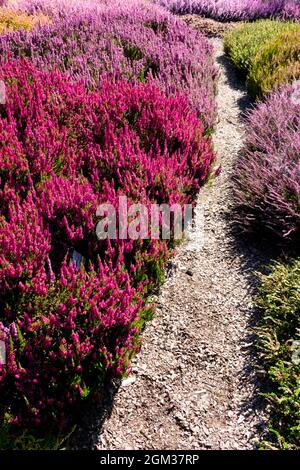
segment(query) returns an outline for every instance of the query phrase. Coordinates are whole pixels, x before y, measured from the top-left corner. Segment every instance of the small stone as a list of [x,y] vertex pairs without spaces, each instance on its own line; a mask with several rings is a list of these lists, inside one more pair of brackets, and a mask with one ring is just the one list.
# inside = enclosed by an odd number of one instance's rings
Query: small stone
[[126,379],[122,382],[122,386],[126,387],[127,386],[131,385],[132,384],[136,381],[136,377],[132,376],[134,377],[130,377]]

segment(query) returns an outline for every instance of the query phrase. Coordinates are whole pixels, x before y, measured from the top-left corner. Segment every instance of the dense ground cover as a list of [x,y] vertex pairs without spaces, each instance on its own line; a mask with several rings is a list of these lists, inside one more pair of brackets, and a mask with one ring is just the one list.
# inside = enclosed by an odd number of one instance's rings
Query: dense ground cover
[[240,220],[244,227],[255,231],[270,230],[281,239],[299,241],[300,229],[300,104],[299,96],[300,92],[299,84],[295,84],[270,95],[266,101],[260,103],[248,114],[246,126],[247,130],[244,153],[236,163],[236,176],[238,207],[240,215]]
[[[275,439],[281,449],[300,449],[300,403],[299,399],[300,381],[300,319],[299,315],[300,307],[300,260],[296,259],[287,263],[274,265],[270,274],[261,277],[261,290],[258,304],[261,310],[262,318],[262,325],[258,332],[259,336],[259,347],[264,363],[267,375],[274,387],[272,391],[266,394],[267,399],[272,413],[271,418],[271,429]],[[266,447],[273,447],[268,443]]]
[[253,96],[264,97],[263,101],[259,103],[248,113],[246,122],[247,132],[244,152],[236,164],[235,175],[239,217],[241,224],[247,229],[259,231],[267,229],[282,240],[299,240],[300,218],[299,196],[300,192],[299,166],[300,146],[299,140],[300,130],[300,113],[299,84],[297,80],[300,75],[298,55],[300,27],[298,23],[263,20],[248,24],[244,24],[229,32],[225,38],[225,50],[241,74],[247,78],[248,87]]
[[253,97],[261,97],[267,93],[280,87],[281,85],[292,82],[300,77],[299,59],[300,41],[300,24],[293,22],[284,22],[272,20],[262,20],[250,24],[245,23],[227,33],[224,43],[225,51],[244,78],[246,78],[249,91]]
[[224,39],[224,48],[226,53],[242,76],[246,78],[251,70],[256,59],[257,54],[270,42],[272,41],[282,34],[295,31],[300,31],[300,26],[298,23],[290,22],[286,22],[275,20],[261,20],[251,23],[244,23],[233,29],[227,33]]
[[[229,32],[225,38],[225,50],[239,71],[247,80],[248,88],[252,96],[262,98],[246,116],[246,127],[247,131],[244,150],[236,164],[235,171],[235,192],[237,204],[237,219],[245,230],[265,235],[273,234],[273,239],[282,245],[288,242],[287,248],[294,253],[299,251],[300,233],[300,77],[299,63],[300,37],[300,23],[272,21],[264,20],[249,24],[244,24]],[[259,341],[258,345],[263,361],[266,376],[272,385],[271,390],[265,394],[271,410],[270,430],[273,436],[272,443],[264,442],[266,448],[300,449],[299,413],[299,382],[300,378],[299,361],[299,302],[300,298],[299,259],[288,263],[276,265],[268,276],[262,276],[259,303],[262,317],[261,326],[258,331]]]
[[261,97],[270,92],[277,89],[283,84],[290,83],[300,78],[300,27],[296,30],[283,33],[279,35],[265,45],[255,58],[247,80],[248,88],[252,96],[256,96]]
[[[49,68],[58,68],[69,73],[72,77],[83,80],[89,87],[96,87],[104,73],[111,79],[125,78],[146,81],[153,79],[168,95],[179,92],[188,96],[191,104],[202,120],[206,128],[212,128],[215,113],[214,98],[214,84],[212,78],[216,73],[212,60],[211,47],[201,34],[192,30],[182,22],[158,8],[141,1],[132,1],[124,5],[118,3],[106,5],[100,1],[98,8],[88,7],[84,11],[75,4],[66,4],[64,11],[61,3],[53,1],[53,15],[60,18],[52,24],[37,28],[31,34],[25,31],[0,37],[0,53],[3,58],[9,56],[28,56],[38,67]],[[50,2],[44,4],[33,0],[28,8],[30,12],[45,11],[48,15]]]
[[[197,193],[210,175],[215,157],[208,134],[213,125],[215,114],[214,94],[216,73],[212,59],[212,49],[203,37],[161,9],[142,1],[76,0],[16,0],[3,3],[22,10],[0,10],[0,50],[1,56],[0,79],[5,82],[7,101],[0,106],[0,338],[7,346],[7,365],[0,368],[0,417],[11,423],[39,427],[54,425],[64,428],[78,403],[90,396],[105,377],[125,374],[128,370],[132,356],[139,350],[141,328],[151,314],[146,295],[162,280],[164,266],[173,249],[173,243],[156,240],[133,240],[99,241],[95,234],[97,205],[107,201],[117,207],[119,195],[126,195],[130,202],[141,202],[148,208],[152,202],[192,204]],[[300,89],[296,82],[273,93],[248,114],[245,150],[235,169],[236,191],[239,219],[245,229],[275,234],[279,241],[300,242]],[[291,360],[293,340],[299,340],[299,261],[276,266],[270,275],[263,277],[259,303],[264,323],[259,332],[261,353],[266,365],[266,373],[276,386],[268,399],[276,413],[272,422],[280,447],[293,448],[299,447],[299,365]],[[292,82],[299,75],[299,24],[268,20],[242,25],[226,35],[225,48],[240,72],[247,76],[253,94],[260,96],[287,81]],[[300,19],[300,7],[297,1],[173,1],[159,0],[159,4],[179,13],[198,13],[222,20],[251,20],[262,17]],[[4,441],[12,430],[6,428]]]
[[[37,27],[34,31],[2,35],[0,41],[9,61],[2,55],[0,78],[6,85],[6,102],[1,105],[0,126],[1,141],[0,158],[0,339],[6,343],[8,364],[0,367],[1,414],[16,424],[41,426],[53,423],[63,426],[71,415],[70,409],[93,392],[94,388],[109,375],[122,375],[127,371],[133,354],[138,350],[140,331],[149,313],[145,296],[162,279],[164,264],[173,251],[172,243],[160,240],[97,240],[95,229],[97,222],[96,212],[98,204],[110,202],[118,208],[118,195],[127,195],[129,202],[141,202],[148,207],[153,203],[192,203],[198,191],[210,175],[215,156],[205,130],[211,124],[214,111],[213,93],[215,72],[206,40],[169,17],[149,13],[141,7],[142,13],[132,12],[133,20],[141,22],[135,31],[130,27],[130,10],[109,14],[105,41],[101,38],[105,25],[104,17],[94,11],[87,16],[68,20],[59,12],[60,24]],[[154,77],[143,75],[149,56],[165,67]],[[188,93],[181,97],[177,92],[192,91],[201,90],[203,101],[195,104]],[[145,61],[134,41],[144,48],[152,48]],[[8,51],[17,51],[18,46],[26,59],[9,57]],[[74,264],[74,254],[83,256],[81,266]],[[92,76],[98,65],[104,63],[101,75]],[[174,82],[167,89],[166,77],[170,77],[174,70]],[[166,50],[154,49],[165,40]],[[45,70],[58,68],[69,71],[68,75],[56,70]],[[129,24],[128,29],[124,28],[124,17]],[[190,108],[192,103],[199,116]]]
[[157,3],[171,10],[172,12],[181,14],[192,13],[210,17],[222,21],[253,20],[260,18],[279,17],[283,19],[300,19],[300,5],[298,0],[153,0]]

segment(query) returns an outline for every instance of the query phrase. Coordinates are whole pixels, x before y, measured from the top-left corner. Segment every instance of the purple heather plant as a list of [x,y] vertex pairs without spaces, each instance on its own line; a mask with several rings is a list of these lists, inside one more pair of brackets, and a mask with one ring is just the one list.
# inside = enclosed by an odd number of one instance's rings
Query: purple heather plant
[[24,31],[0,36],[0,53],[2,58],[24,56],[29,57],[39,67],[46,69],[56,68],[69,74],[77,80],[81,80],[94,90],[105,76],[114,81],[122,78],[141,81],[153,81],[168,95],[179,93],[189,96],[189,101],[208,130],[212,127],[215,114],[215,103],[214,99],[216,70],[213,64],[211,44],[202,35],[162,9],[146,2],[133,0],[125,3],[116,1],[106,2],[64,2],[49,1],[45,3],[36,0],[31,2],[21,2],[24,8],[32,12],[42,11],[50,16],[52,7],[52,13],[56,18],[52,25],[37,27],[30,35]]
[[279,91],[270,95],[248,114],[247,121],[247,132],[245,151],[236,164],[237,197],[240,223],[247,229],[257,230],[264,229],[270,230],[282,239],[299,240],[300,230],[300,118],[299,81],[292,86],[286,86]]
[[214,18],[221,21],[241,21],[254,20],[260,18],[280,17],[278,18],[300,20],[300,2],[297,0],[154,0],[154,2],[168,9],[173,12],[182,14],[193,13]]

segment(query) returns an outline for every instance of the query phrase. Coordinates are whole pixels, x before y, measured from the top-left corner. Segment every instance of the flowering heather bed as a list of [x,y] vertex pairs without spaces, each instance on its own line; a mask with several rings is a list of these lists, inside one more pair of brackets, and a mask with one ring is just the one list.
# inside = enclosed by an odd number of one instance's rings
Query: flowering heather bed
[[[139,202],[149,207],[151,203],[191,203],[209,175],[215,158],[207,131],[212,126],[215,112],[214,94],[216,73],[209,44],[204,37],[159,8],[132,0],[125,6],[118,2],[71,1],[67,2],[33,0],[8,2],[9,7],[34,16],[47,15],[53,22],[48,25],[38,25],[32,32],[21,31],[0,35],[1,62],[0,75],[6,86],[6,102],[0,105],[0,242],[0,340],[6,341],[7,363],[0,371],[1,416],[8,412],[13,423],[40,426],[53,422],[61,427],[67,423],[71,408],[90,393],[108,375],[122,375],[128,370],[132,355],[138,350],[140,332],[149,314],[145,296],[153,286],[162,280],[164,264],[173,251],[172,243],[158,240],[129,240],[99,241],[96,236],[97,208],[100,203],[110,203],[117,207],[119,195],[126,195],[129,203]],[[80,253],[84,262],[78,267],[73,260]]]
[[248,116],[245,154],[237,161],[236,174],[240,221],[244,226],[257,230],[266,228],[272,231],[280,237],[299,241],[300,229],[300,90],[299,83],[295,82],[294,86],[288,86],[275,93],[271,94],[265,102],[261,102]]
[[[37,28],[31,33],[21,31],[14,34],[4,35],[0,38],[0,53],[2,58],[24,56],[29,57],[39,68],[58,68],[62,71],[67,72],[74,78],[82,80],[90,87],[95,88],[104,74],[114,80],[124,77],[131,80],[148,81],[154,79],[160,88],[170,96],[178,92],[188,95],[190,103],[201,119],[207,129],[212,127],[215,114],[214,91],[214,80],[216,73],[213,63],[211,46],[203,36],[161,9],[141,1],[130,0],[125,6],[118,2],[100,3],[83,2],[64,3],[53,0],[44,3],[36,0],[18,3],[32,13],[43,11],[49,15],[51,4],[53,9],[52,14],[56,19],[53,25],[48,25]],[[82,11],[82,4],[87,8]]]
[[[257,331],[259,351],[264,363],[265,374],[273,386],[272,390],[267,390],[264,394],[268,402],[271,417],[270,430],[277,447],[286,450],[300,450],[300,408],[299,397],[300,375],[299,347],[300,341],[300,257],[284,263],[272,265],[269,275],[260,276],[261,285],[258,303],[261,314],[261,325]],[[263,446],[268,449],[276,450],[273,443],[267,442]]]
[[214,18],[221,21],[253,20],[258,18],[279,17],[285,19],[293,19],[300,20],[300,4],[299,0],[155,0],[153,1],[167,8],[173,12],[182,14],[193,13]]
[[[5,341],[7,349],[7,366],[0,368],[1,415],[9,411],[15,423],[41,425],[52,422],[64,424],[72,406],[90,394],[94,387],[108,374],[122,374],[128,369],[131,356],[139,347],[139,334],[147,314],[144,295],[161,277],[164,264],[173,248],[164,241],[146,240],[98,241],[95,234],[97,204],[107,201],[115,205],[118,195],[125,194],[130,201],[176,203],[192,202],[197,192],[207,179],[214,156],[209,138],[205,137],[201,123],[189,107],[186,98],[178,96],[167,98],[154,84],[137,84],[121,81],[116,84],[103,80],[96,91],[90,91],[81,83],[75,84],[63,73],[41,71],[26,60],[1,63],[0,76],[7,86],[7,102],[1,106],[0,129],[1,142],[0,157],[0,339]],[[71,260],[75,250],[85,257],[85,264],[78,269]]]

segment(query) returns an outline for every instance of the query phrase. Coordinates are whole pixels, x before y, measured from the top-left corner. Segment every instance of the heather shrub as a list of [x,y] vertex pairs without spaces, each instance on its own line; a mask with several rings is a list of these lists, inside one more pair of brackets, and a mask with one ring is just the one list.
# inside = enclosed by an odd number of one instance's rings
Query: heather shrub
[[281,85],[292,82],[300,77],[300,30],[298,27],[296,31],[283,33],[265,45],[255,58],[251,67],[247,82],[249,90],[252,95],[260,97],[269,92],[280,87]]
[[15,203],[11,202],[7,217],[0,216],[0,239],[1,247],[0,270],[0,293],[3,295],[7,294],[10,296],[17,291],[22,290],[25,284],[28,283],[28,289],[31,288],[39,292],[44,289],[45,271],[45,266],[50,250],[50,239],[48,231],[43,226],[43,222],[31,198],[27,199],[22,206],[19,202]]
[[281,18],[300,19],[300,5],[298,0],[210,0],[153,0],[157,3],[169,9],[173,12],[182,14],[193,13],[213,18],[220,21],[251,21],[260,18],[280,17]]
[[147,292],[161,280],[165,263],[173,251],[173,241],[132,239],[98,240],[96,236],[97,210],[98,203],[110,203],[117,208],[119,195],[127,195],[129,202],[140,202],[149,207],[152,202],[177,203],[193,203],[197,193],[209,176],[215,158],[209,138],[205,136],[203,127],[184,96],[167,97],[154,84],[102,81],[96,91],[90,91],[81,83],[75,83],[65,74],[40,70],[26,60],[4,62],[0,67],[0,78],[6,85],[6,103],[1,105],[0,124],[1,143],[0,161],[0,340],[5,341],[7,349],[7,365],[0,367],[1,416],[10,414],[12,423],[40,426],[55,424],[63,427],[73,414],[70,409],[91,394],[97,385],[110,375],[121,375],[128,371],[131,356],[139,349],[139,333],[149,313],[145,298]]
[[[273,390],[265,394],[267,401],[272,412],[271,417],[270,429],[273,435],[276,447],[293,450],[300,448],[300,405],[299,398],[300,376],[300,319],[299,315],[300,307],[300,259],[296,259],[290,262],[273,266],[270,274],[261,276],[260,295],[258,301],[262,318],[260,327],[258,331],[259,339],[258,347],[265,365],[265,373],[273,386]],[[274,448],[274,443],[265,443],[266,448]]]
[[226,35],[224,41],[224,47],[225,51],[241,74],[245,76],[250,72],[257,55],[268,43],[278,36],[285,32],[300,31],[300,25],[296,23],[271,20],[261,20],[251,23],[245,23],[229,31]]
[[[75,9],[76,14],[70,14],[68,8],[75,7],[73,2],[69,7],[64,2],[57,14],[57,2],[53,2],[53,14],[55,19],[52,24],[39,27],[31,33],[21,32],[3,36],[0,40],[0,57],[29,57],[39,67],[46,69],[57,69],[70,74],[74,79],[82,80],[92,89],[96,89],[103,76],[113,80],[124,78],[144,82],[153,80],[167,95],[174,95],[179,92],[189,97],[189,101],[207,129],[211,128],[214,120],[215,112],[214,98],[216,70],[213,64],[212,49],[207,40],[198,32],[191,29],[183,22],[159,8],[144,2],[131,1],[125,5],[118,2],[108,3],[87,3],[88,7],[84,11]],[[34,1],[35,11],[44,11],[49,14],[51,2],[44,5]]]
[[[6,368],[1,376],[1,408],[8,407],[16,422],[22,418],[22,425],[27,423],[39,425],[43,422],[52,422],[59,419],[60,424],[68,420],[70,409],[79,399],[88,396],[91,388],[102,382],[107,369],[120,375],[128,366],[128,362],[137,342],[136,337],[138,330],[135,326],[143,302],[137,298],[135,289],[131,288],[128,274],[100,266],[97,272],[91,271],[87,274],[83,269],[77,272],[74,266],[63,264],[59,276],[49,287],[46,295],[23,295],[16,306],[9,328],[0,325],[0,330],[6,341],[8,353]],[[13,402],[11,395],[14,391]]]
[[284,3],[282,10],[280,15],[282,19],[291,19],[299,21],[300,19],[300,4],[299,0],[286,0]]
[[0,34],[6,33],[10,31],[18,30],[20,29],[31,30],[38,24],[44,24],[50,21],[48,17],[42,14],[30,15],[27,13],[18,12],[8,8],[0,7]]
[[[3,3],[10,8],[20,11],[25,11],[30,14],[43,13],[53,18],[59,18],[64,17],[67,15],[77,15],[86,11],[104,10],[102,8],[114,2],[115,5],[122,5],[122,0],[3,0]],[[128,3],[136,2],[136,0],[128,0]],[[145,3],[144,0],[137,0],[141,3]]]
[[248,113],[246,125],[248,130],[245,143],[245,150],[237,162],[235,171],[237,204],[238,203],[239,222],[248,230],[270,230],[282,240],[299,240],[300,227],[300,115],[299,84],[297,83],[293,86],[288,86],[270,95],[266,101],[259,103],[255,109]]

